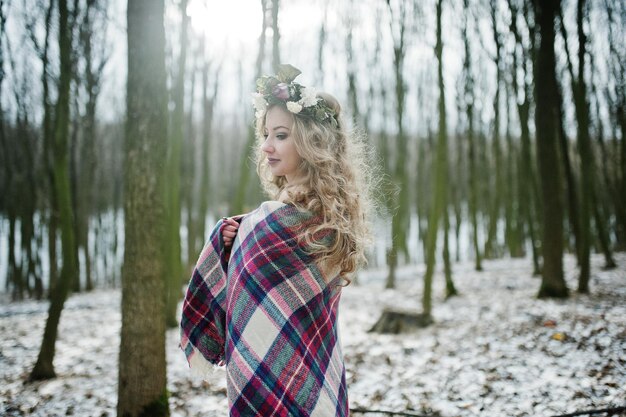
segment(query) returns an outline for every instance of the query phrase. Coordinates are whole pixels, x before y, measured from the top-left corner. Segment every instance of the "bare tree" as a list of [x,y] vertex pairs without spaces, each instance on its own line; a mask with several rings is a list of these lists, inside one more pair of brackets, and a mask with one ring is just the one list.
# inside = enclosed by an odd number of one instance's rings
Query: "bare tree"
[[468,34],[469,14],[469,0],[464,0],[464,13],[462,33],[464,48],[463,66],[464,88],[463,92],[465,111],[467,122],[468,176],[467,178],[469,191],[468,202],[469,214],[472,230],[472,242],[474,253],[475,269],[478,271],[482,270],[482,258],[480,246],[478,240],[478,206],[477,202],[478,196],[476,146],[475,142],[474,113],[474,79],[471,66],[472,53]]
[[[428,228],[426,244],[426,270],[424,278],[424,288],[422,302],[422,308],[424,316],[431,316],[432,306],[432,282],[435,264],[435,255],[439,222],[443,216],[444,228],[447,228],[447,185],[448,159],[447,129],[444,80],[443,75],[443,48],[441,20],[443,5],[443,0],[437,0],[436,9],[437,22],[435,54],[438,62],[438,84],[439,94],[438,105],[439,121],[434,169],[435,173],[433,181],[434,195],[428,222]],[[448,270],[445,277],[448,283]],[[446,258],[444,253],[444,263]]]
[[[354,48],[353,32],[354,20],[351,15],[346,17],[347,34],[346,37],[346,61],[347,69],[348,91],[348,101],[352,116],[352,120],[360,126],[364,126],[364,121],[360,113],[359,102],[357,90],[357,77],[356,60]],[[351,0],[349,8],[352,9],[353,5]]]
[[71,56],[72,40],[72,33],[69,24],[69,17],[67,0],[58,0],[58,7],[60,71],[57,102],[55,108],[55,122],[53,151],[54,157],[53,171],[54,175],[54,190],[59,209],[60,219],[63,263],[60,277],[54,288],[51,288],[51,300],[42,343],[37,361],[30,375],[30,380],[46,379],[55,377],[53,364],[59,319],[71,284],[75,280],[77,275],[75,253],[74,216],[72,208],[72,200],[68,164],[69,152],[68,147],[69,123],[70,85],[72,74]]
[[[516,0],[508,0],[509,8],[511,15],[510,30],[514,37],[516,44],[512,54],[511,79],[512,86],[515,97],[519,123],[521,147],[518,168],[518,176],[520,180],[519,191],[519,209],[526,233],[530,240],[534,270],[533,275],[540,275],[539,247],[536,235],[537,201],[539,197],[536,184],[537,180],[531,154],[532,153],[530,135],[530,114],[532,87],[527,74],[533,71],[531,67],[532,61],[530,56],[533,52],[522,38],[518,20],[520,13],[518,4]],[[528,12],[528,5],[524,1],[523,6],[525,16]]]
[[408,23],[407,19],[411,14],[407,8],[408,2],[402,1],[396,2],[397,8],[393,8],[391,0],[388,1],[391,30],[394,41],[393,50],[394,54],[395,108],[397,133],[395,145],[394,161],[392,179],[398,190],[393,206],[397,209],[392,218],[391,239],[392,245],[388,252],[388,272],[385,288],[395,288],[395,273],[398,262],[398,253],[401,252],[408,256],[407,235],[409,215],[409,185],[406,171],[407,143],[407,138],[404,127],[404,113],[406,90],[404,75],[404,60],[406,53],[406,33]]
[[196,149],[199,145],[194,122],[194,111],[196,99],[195,91],[197,83],[196,81],[199,74],[199,62],[201,58],[200,45],[196,44],[190,58],[188,75],[191,79],[188,92],[188,110],[186,113],[185,130],[182,153],[191,157],[181,164],[181,200],[184,201],[184,210],[186,211],[187,251],[184,262],[184,271],[183,276],[189,276],[199,252],[194,251],[197,245],[198,220],[197,217],[198,213],[196,201],[198,196],[195,190],[196,181],[198,174],[196,170],[198,162],[196,155]]
[[494,163],[494,172],[490,176],[492,180],[490,193],[488,225],[487,230],[487,238],[485,242],[484,255],[487,258],[492,258],[498,256],[499,252],[497,239],[498,229],[498,222],[501,216],[501,209],[502,204],[501,199],[503,192],[502,157],[502,153],[500,141],[500,130],[501,120],[500,116],[501,96],[502,74],[502,42],[497,23],[498,9],[496,0],[490,0],[490,13],[493,36],[495,48],[495,56],[492,57],[496,68],[495,95],[493,105],[494,117],[493,121],[492,144],[492,148]]
[[165,171],[160,166],[167,153],[167,98],[165,61],[164,0],[129,0],[127,9],[128,49],[127,113],[125,146],[126,158],[124,165],[125,176],[124,209],[125,239],[124,265],[122,275],[122,320],[119,367],[117,415],[122,416],[169,416],[166,386],[165,337],[165,270],[162,239],[166,237],[166,211],[163,190]]
[[180,37],[180,53],[177,62],[178,66],[174,83],[173,99],[175,106],[172,117],[171,135],[169,141],[167,160],[167,179],[165,191],[167,206],[167,237],[164,241],[166,258],[166,323],[168,327],[175,327],[179,324],[175,316],[178,302],[182,296],[181,287],[184,275],[181,258],[181,239],[180,235],[181,217],[181,149],[184,138],[185,67],[186,69],[189,18],[187,14],[187,0],[181,0],[179,7],[182,21]]
[[98,161],[96,153],[96,143],[98,139],[96,113],[98,98],[101,90],[104,68],[108,60],[107,51],[107,45],[104,39],[106,28],[107,19],[106,12],[106,4],[100,0],[87,0],[84,8],[79,26],[79,35],[77,47],[84,62],[84,71],[78,82],[82,83],[86,93],[85,112],[82,118],[82,145],[79,150],[80,156],[77,163],[77,170],[79,174],[76,179],[77,183],[76,192],[76,230],[78,249],[82,250],[85,269],[85,290],[90,290],[94,288],[94,280],[92,274],[92,258],[88,241],[89,227],[89,221],[94,211],[94,184]]
[[195,253],[199,253],[202,243],[204,243],[206,227],[206,219],[208,208],[209,196],[213,195],[210,186],[210,158],[212,150],[212,129],[214,112],[219,83],[219,66],[215,69],[211,86],[210,83],[210,64],[208,58],[205,57],[202,69],[202,105],[203,113],[202,126],[201,165],[200,198],[199,221],[199,227],[198,234],[202,239],[200,247],[196,247]]
[[[230,208],[231,212],[235,214],[241,213],[244,208],[244,201],[248,190],[251,174],[251,170],[249,166],[249,162],[255,139],[255,134],[254,129],[250,127],[247,133],[247,139],[240,163],[239,168],[239,179]],[[255,79],[263,74],[263,64],[266,58],[266,38],[265,31],[269,27],[270,17],[268,17],[268,0],[261,0],[262,8],[262,29],[259,38],[259,46],[256,63]],[[273,31],[273,43],[272,66],[275,70],[279,63],[279,54],[278,50],[279,46],[278,20],[279,4],[278,0],[271,0],[272,4],[271,25],[277,29]]]
[[568,290],[564,280],[562,259],[563,255],[563,207],[561,191],[561,177],[557,143],[558,99],[557,84],[555,72],[556,64],[554,48],[555,28],[555,19],[561,6],[560,0],[546,1],[534,0],[535,15],[540,32],[540,45],[537,53],[535,73],[535,84],[536,106],[535,118],[537,141],[537,156],[540,173],[543,202],[543,231],[542,246],[544,263],[542,273],[542,281],[538,297],[568,297]]
[[[610,55],[609,63],[611,75],[615,81],[613,89],[607,88],[605,94],[609,107],[614,128],[612,146],[616,156],[616,162],[615,185],[612,191],[614,208],[616,220],[616,233],[617,249],[626,250],[626,139],[626,90],[626,55],[623,46],[624,31],[626,27],[626,7],[623,2],[616,2],[609,0],[605,0],[604,3],[607,20],[608,34],[608,40]],[[618,130],[621,136],[621,140],[618,139]]]
[[575,74],[567,45],[568,38],[563,19],[560,14],[560,26],[566,48],[567,65],[570,77],[577,123],[577,138],[578,152],[580,159],[580,212],[577,217],[572,220],[578,228],[580,242],[577,246],[578,257],[580,266],[580,274],[578,284],[578,292],[589,293],[591,238],[591,229],[592,211],[597,202],[595,187],[596,186],[594,157],[590,134],[590,114],[586,82],[585,77],[587,57],[587,37],[583,25],[587,6],[585,0],[577,0],[577,7],[578,69],[577,74]]
[[278,71],[278,67],[281,63],[280,56],[280,34],[278,22],[279,9],[280,5],[280,0],[271,0],[272,8],[272,66],[275,73]]
[[597,178],[597,189],[594,190],[594,201],[592,205],[594,213],[594,219],[597,226],[598,239],[605,258],[605,269],[612,269],[617,266],[613,258],[613,253],[610,235],[611,214],[612,202],[607,191],[612,189],[615,182],[612,177],[610,171],[614,170],[613,164],[608,154],[605,139],[605,130],[600,108],[601,95],[598,90],[596,79],[597,75],[595,58],[597,57],[594,52],[590,50],[589,55],[590,67],[592,78],[590,81],[591,89],[590,96],[594,101],[596,131],[595,135],[600,153],[600,161],[607,161],[601,165],[602,178]]

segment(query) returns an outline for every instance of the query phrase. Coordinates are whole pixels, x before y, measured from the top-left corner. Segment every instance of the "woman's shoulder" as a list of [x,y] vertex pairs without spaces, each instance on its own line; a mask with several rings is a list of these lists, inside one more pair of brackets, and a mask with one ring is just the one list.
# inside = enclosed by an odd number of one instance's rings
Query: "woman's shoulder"
[[307,211],[297,207],[293,204],[284,202],[277,200],[268,200],[263,202],[254,210],[243,217],[242,221],[251,226],[260,224],[265,225],[279,224],[283,227],[291,228],[311,219],[312,214]]
[[259,208],[265,208],[271,210],[275,210],[283,207],[288,205],[288,204],[282,201],[278,200],[266,200],[260,204]]

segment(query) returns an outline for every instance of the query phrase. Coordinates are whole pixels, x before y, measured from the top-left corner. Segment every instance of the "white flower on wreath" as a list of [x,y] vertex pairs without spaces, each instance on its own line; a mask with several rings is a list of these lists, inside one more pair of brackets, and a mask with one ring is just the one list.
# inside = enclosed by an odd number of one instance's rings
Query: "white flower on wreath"
[[256,111],[256,115],[257,117],[261,117],[263,115],[267,108],[267,103],[263,95],[263,94],[256,92],[258,93],[252,93],[252,103]]
[[303,108],[304,107],[300,104],[296,102],[289,101],[285,103],[287,108],[291,113],[298,114]]
[[298,102],[304,107],[308,107],[315,106],[319,100],[317,96],[317,90],[313,87],[305,87],[300,90],[301,98]]

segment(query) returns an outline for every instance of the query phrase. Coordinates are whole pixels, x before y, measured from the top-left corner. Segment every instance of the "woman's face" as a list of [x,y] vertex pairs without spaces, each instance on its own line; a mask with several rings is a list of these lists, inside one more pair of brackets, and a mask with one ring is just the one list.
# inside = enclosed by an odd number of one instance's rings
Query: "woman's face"
[[273,106],[266,112],[265,127],[265,140],[261,147],[267,158],[271,173],[276,177],[284,176],[288,182],[293,182],[298,174],[298,169],[302,160],[296,149],[292,131],[294,120],[294,116],[286,110],[279,106]]

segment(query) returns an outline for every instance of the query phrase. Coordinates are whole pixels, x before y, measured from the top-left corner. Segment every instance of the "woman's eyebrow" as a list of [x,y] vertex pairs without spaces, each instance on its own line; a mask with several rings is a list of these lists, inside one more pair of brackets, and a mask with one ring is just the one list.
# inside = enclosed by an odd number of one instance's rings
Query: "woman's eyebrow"
[[277,130],[281,128],[285,129],[290,130],[288,127],[282,126],[277,126],[275,127],[271,130],[275,130],[273,131]]

